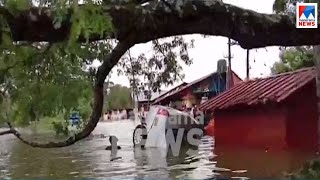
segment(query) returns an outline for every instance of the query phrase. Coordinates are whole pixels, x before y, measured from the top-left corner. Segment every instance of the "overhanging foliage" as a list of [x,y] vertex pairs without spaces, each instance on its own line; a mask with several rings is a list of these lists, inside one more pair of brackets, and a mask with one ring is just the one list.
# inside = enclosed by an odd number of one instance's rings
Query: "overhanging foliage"
[[[100,29],[105,31],[91,32],[88,38],[92,41],[114,37],[120,41],[123,41],[129,38],[132,44],[144,43],[155,39],[177,35],[192,34],[196,33],[210,35],[229,37],[237,41],[244,48],[256,48],[275,45],[284,46],[315,45],[320,43],[320,29],[297,29],[295,26],[295,18],[284,15],[264,14],[258,13],[254,11],[241,8],[215,0],[176,0],[171,3],[171,8],[160,2],[144,7],[130,3],[126,4],[104,4],[100,5],[101,9],[99,16],[106,16],[106,22],[111,15],[114,31],[110,31],[110,28]],[[72,9],[68,10],[57,27],[55,20],[57,12],[44,8],[43,9],[33,8],[17,11],[13,15],[7,8],[1,7],[0,12],[7,21],[12,32],[12,36],[15,41],[43,41],[56,42],[65,40],[69,38],[72,27]],[[80,41],[86,41],[86,34],[82,33],[79,38]],[[86,9],[86,5],[81,5],[78,9]]]

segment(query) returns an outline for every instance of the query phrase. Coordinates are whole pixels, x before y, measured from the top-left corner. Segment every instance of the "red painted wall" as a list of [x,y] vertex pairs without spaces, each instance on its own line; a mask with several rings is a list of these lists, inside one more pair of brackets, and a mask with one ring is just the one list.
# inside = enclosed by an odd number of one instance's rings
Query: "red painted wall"
[[214,118],[215,123],[214,128],[215,140],[217,146],[222,145],[262,148],[267,149],[279,149],[294,148],[305,149],[316,148],[318,139],[317,132],[318,123],[317,122],[316,95],[315,82],[312,82],[292,95],[285,101],[283,103],[273,104],[269,104],[251,107],[246,106],[237,109],[225,111],[216,111]]
[[286,101],[287,110],[287,141],[290,147],[294,147],[306,149],[313,149],[317,148],[318,138],[317,127],[318,129],[317,108],[316,83],[315,80],[305,86],[294,94]]
[[252,108],[240,109],[232,111],[216,112],[215,115],[215,129],[214,131],[216,144],[217,146],[221,145],[226,146],[226,145],[244,147],[250,147],[268,149],[282,149],[286,147],[286,143],[285,139],[286,135],[286,120],[283,107],[274,108],[266,106],[262,106],[257,108]]

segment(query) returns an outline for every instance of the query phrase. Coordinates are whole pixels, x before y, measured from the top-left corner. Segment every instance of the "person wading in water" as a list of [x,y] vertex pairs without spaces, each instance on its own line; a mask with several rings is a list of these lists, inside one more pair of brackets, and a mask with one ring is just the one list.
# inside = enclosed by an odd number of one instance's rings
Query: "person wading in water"
[[111,150],[111,160],[109,161],[115,161],[113,160],[121,159],[121,157],[116,157],[117,153],[118,152],[116,151],[121,149],[121,147],[117,145],[118,139],[116,136],[110,136],[109,138],[110,146],[108,146],[104,149],[107,150]]

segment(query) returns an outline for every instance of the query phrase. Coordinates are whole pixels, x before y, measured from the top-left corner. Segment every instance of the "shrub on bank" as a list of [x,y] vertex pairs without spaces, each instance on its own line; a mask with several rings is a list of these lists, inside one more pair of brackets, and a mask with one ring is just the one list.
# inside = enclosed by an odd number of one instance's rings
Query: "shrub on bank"
[[290,175],[290,178],[293,179],[320,179],[320,159],[316,159],[306,163],[298,172]]

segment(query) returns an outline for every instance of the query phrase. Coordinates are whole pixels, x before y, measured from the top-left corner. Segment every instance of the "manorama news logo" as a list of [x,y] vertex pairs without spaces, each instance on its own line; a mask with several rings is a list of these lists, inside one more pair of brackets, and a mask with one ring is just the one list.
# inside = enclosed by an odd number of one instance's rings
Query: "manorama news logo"
[[318,28],[318,12],[317,3],[297,3],[296,10],[296,28]]

